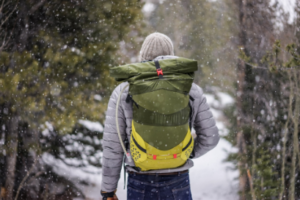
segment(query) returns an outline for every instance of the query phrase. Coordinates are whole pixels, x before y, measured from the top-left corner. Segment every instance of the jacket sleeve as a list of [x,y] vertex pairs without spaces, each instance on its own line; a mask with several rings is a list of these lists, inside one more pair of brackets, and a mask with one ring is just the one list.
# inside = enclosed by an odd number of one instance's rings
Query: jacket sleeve
[[198,87],[199,92],[201,95],[199,107],[198,107],[196,115],[194,122],[194,128],[196,132],[197,138],[196,136],[194,150],[195,156],[193,157],[197,158],[203,155],[212,149],[218,144],[220,137],[218,132],[218,128],[216,127],[216,123],[209,106],[207,103],[206,98],[203,94],[203,93],[202,89]]
[[[116,125],[115,113],[116,111],[116,106],[119,94],[121,93],[121,89],[126,85],[120,84],[113,92],[110,98],[106,114],[106,119],[104,125],[104,130],[102,144],[103,148],[102,169],[102,178],[101,191],[110,192],[114,191],[117,187],[118,181],[120,177],[120,172],[122,165],[123,157],[124,153],[121,145],[119,141]],[[118,121],[121,135],[124,141],[126,134],[126,125],[124,113],[120,103],[118,110]]]

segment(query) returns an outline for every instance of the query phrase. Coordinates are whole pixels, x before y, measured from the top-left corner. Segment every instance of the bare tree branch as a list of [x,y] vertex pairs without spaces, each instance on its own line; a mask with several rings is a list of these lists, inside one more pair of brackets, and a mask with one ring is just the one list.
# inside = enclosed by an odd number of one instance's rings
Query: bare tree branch
[[5,32],[4,38],[2,42],[2,45],[0,47],[0,52],[3,50],[6,44],[5,40],[6,42],[7,32]]
[[29,12],[29,16],[30,15],[40,8],[46,1],[47,0],[41,0],[40,2],[33,6]]
[[39,158],[35,158],[34,162],[31,167],[29,171],[28,171],[26,175],[22,180],[19,186],[14,200],[17,200],[19,195],[19,193],[27,179],[33,171],[34,170],[34,166],[35,166],[38,159]]
[[3,26],[15,11],[17,9],[18,3],[18,1],[16,4],[14,8],[13,9],[13,10],[6,12],[8,13],[3,14],[2,11],[4,7],[5,9],[5,5],[6,7],[10,2],[5,3],[5,0],[3,0],[1,4],[0,11],[0,13],[4,16],[8,15],[7,16],[4,20],[3,19],[2,21],[0,17],[0,23],[1,23],[0,28],[0,35],[3,35],[3,31],[4,33],[4,34],[2,41],[0,41],[0,52],[3,51],[10,41],[12,35],[12,31],[9,36],[8,38],[7,36],[8,32],[7,31],[2,29]]
[[11,39],[13,31],[12,31],[7,39],[7,32],[5,32],[4,38],[2,42],[2,45],[0,47],[0,52],[4,50],[5,48],[6,47],[7,47]]
[[19,2],[17,2],[14,8],[8,15],[2,23],[1,22],[0,29],[4,24],[10,17],[14,12],[16,10],[18,3]]
[[0,13],[1,13],[4,6],[4,0],[2,0],[2,3],[0,9]]

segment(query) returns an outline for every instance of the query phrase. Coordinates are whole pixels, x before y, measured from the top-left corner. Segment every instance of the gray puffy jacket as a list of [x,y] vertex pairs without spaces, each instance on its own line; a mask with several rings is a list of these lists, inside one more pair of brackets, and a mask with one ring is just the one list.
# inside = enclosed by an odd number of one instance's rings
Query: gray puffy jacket
[[[102,175],[101,191],[109,192],[114,191],[117,187],[117,185],[120,175],[124,153],[119,140],[116,127],[116,121],[115,117],[117,100],[122,90],[128,83],[122,83],[116,87],[111,96],[108,105],[106,116],[104,132],[102,145],[103,145]],[[197,158],[203,155],[216,146],[219,140],[219,136],[215,121],[201,89],[200,87],[193,83],[192,87],[189,93],[193,100],[189,100],[192,108],[192,116],[191,121],[197,136],[195,139],[194,154],[194,158]],[[128,103],[125,101],[128,94],[128,87],[127,87],[121,97],[120,104],[118,110],[118,116],[120,131],[124,142],[126,136],[130,142],[130,140],[132,117],[132,102]],[[189,158],[185,165],[178,168],[150,171],[146,173],[161,173],[181,171],[191,168],[193,165],[193,161]],[[129,166],[134,166],[134,163],[131,163],[126,160],[127,168],[128,171],[136,171]]]

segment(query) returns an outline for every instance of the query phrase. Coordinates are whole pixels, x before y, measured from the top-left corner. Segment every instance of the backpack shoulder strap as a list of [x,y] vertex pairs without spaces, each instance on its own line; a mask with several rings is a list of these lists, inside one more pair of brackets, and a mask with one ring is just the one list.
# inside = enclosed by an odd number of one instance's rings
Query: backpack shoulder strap
[[[193,111],[192,113],[193,109],[190,102],[189,101],[190,112],[189,121],[189,126],[191,131],[192,129],[192,117]],[[190,157],[188,158],[194,158],[195,157],[195,153],[193,148],[191,155],[190,153]],[[189,99],[193,102],[195,99],[191,96],[189,96]]]
[[[192,117],[193,111],[192,113],[193,109],[191,103],[189,102],[190,111],[189,122],[190,129],[192,129]],[[189,99],[192,101],[194,101],[194,98],[191,96],[189,96]]]

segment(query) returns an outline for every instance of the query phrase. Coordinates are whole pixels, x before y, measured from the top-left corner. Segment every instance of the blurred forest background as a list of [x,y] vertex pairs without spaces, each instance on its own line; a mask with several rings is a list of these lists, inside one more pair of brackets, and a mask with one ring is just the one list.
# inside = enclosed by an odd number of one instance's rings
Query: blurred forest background
[[136,61],[141,45],[146,35],[155,31],[161,32],[170,36],[174,43],[176,55],[196,59],[199,66],[195,81],[207,93],[213,94],[220,91],[228,94],[235,99],[235,103],[222,111],[226,114],[225,122],[230,132],[224,138],[239,150],[235,153],[229,153],[225,162],[231,162],[239,171],[239,199],[286,199],[291,200],[300,199],[300,154],[299,150],[300,74],[300,0],[290,4],[294,14],[290,16],[282,6],[283,1],[271,0],[143,0],[7,0],[0,0],[0,174],[1,200],[87,199],[85,189],[91,186],[91,180],[101,176],[101,141],[107,101],[112,91],[117,84],[109,75],[109,67]]

